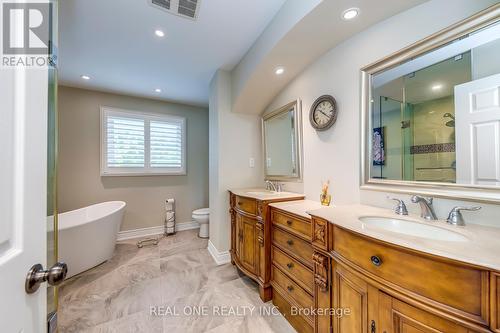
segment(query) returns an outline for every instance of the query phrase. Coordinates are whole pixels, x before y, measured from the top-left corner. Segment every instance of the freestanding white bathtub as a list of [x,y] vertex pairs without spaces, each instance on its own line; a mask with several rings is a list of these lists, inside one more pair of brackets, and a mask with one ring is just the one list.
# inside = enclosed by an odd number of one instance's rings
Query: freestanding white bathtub
[[122,221],[126,203],[121,201],[112,201],[97,204],[64,213],[58,214],[58,224],[59,236],[58,240],[59,260],[64,261],[68,266],[68,278],[98,265],[108,260],[112,257],[115,247],[116,240]]

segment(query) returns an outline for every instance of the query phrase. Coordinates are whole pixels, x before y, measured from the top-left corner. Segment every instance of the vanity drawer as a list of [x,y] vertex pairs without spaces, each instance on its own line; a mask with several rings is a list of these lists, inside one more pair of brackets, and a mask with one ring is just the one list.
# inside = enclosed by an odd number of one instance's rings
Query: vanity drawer
[[275,291],[273,293],[273,303],[289,322],[296,330],[297,332],[306,333],[313,333],[314,330],[312,326],[308,317],[305,317],[300,314],[292,314],[291,304],[286,300],[283,297],[279,292]]
[[311,225],[310,221],[306,221],[295,218],[290,215],[279,212],[272,210],[271,220],[273,224],[278,226],[297,236],[305,239],[311,242]]
[[272,228],[273,243],[278,247],[291,256],[297,259],[310,268],[312,268],[312,257],[313,249],[311,244],[278,228]]
[[308,293],[312,294],[314,281],[313,280],[313,274],[311,270],[283,252],[279,249],[273,245],[272,252],[272,256],[273,264],[280,268],[284,272],[289,276],[296,282],[302,286]]
[[487,296],[488,292],[488,272],[453,261],[421,254],[355,234],[335,226],[334,233],[334,251],[349,262],[384,280],[404,288],[403,292],[418,300],[435,305],[430,300],[449,306],[447,311],[483,325],[487,324],[488,318],[489,305]]
[[235,207],[240,210],[250,214],[255,215],[257,214],[257,203],[255,199],[248,198],[237,196],[235,198]]
[[[309,308],[309,309],[313,307],[313,297],[307,293],[304,289],[285,275],[280,269],[273,265],[272,270],[272,279],[273,284],[279,287],[288,296],[296,302],[299,307],[305,308]],[[313,319],[312,317],[309,318]]]

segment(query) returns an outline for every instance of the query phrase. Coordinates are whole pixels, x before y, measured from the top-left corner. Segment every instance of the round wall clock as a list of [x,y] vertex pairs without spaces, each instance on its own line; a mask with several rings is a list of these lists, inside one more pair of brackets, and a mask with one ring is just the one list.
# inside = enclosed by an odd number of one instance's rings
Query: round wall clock
[[332,96],[328,95],[323,95],[316,100],[313,104],[310,111],[310,122],[313,128],[314,128],[318,131],[323,131],[328,129],[336,122],[337,116],[338,111],[337,110],[336,100]]

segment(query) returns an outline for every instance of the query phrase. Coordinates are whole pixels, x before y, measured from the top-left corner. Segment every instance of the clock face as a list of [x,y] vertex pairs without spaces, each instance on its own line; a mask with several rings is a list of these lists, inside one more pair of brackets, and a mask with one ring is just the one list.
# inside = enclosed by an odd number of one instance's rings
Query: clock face
[[331,127],[335,123],[337,116],[336,101],[332,96],[326,95],[322,96],[315,101],[311,109],[310,116],[310,120],[311,124],[315,129],[320,131],[325,130]]
[[334,115],[334,105],[329,101],[321,101],[316,107],[313,115],[315,123],[321,127],[325,126],[331,120]]

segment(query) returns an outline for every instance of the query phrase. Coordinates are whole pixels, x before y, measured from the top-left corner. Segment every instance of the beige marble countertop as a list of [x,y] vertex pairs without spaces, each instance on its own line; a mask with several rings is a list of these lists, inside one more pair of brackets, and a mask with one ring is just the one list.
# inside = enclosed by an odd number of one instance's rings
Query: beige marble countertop
[[307,218],[312,218],[306,211],[321,209],[319,208],[325,207],[318,202],[310,200],[298,200],[296,201],[289,201],[285,202],[271,203],[270,206],[275,207],[293,214]]
[[280,192],[268,191],[263,188],[245,188],[241,189],[230,189],[229,191],[236,195],[261,200],[288,199],[301,198],[305,196],[303,194],[288,192]]
[[[451,225],[442,220],[436,221],[425,221],[416,215],[402,216],[396,215],[392,210],[363,205],[344,205],[335,207],[326,207],[315,210],[308,210],[309,214],[322,218],[341,227],[369,237],[426,253],[444,257],[495,270],[500,271],[500,228],[489,227],[470,224],[463,227]],[[386,217],[407,220],[437,227],[458,233],[468,239],[464,241],[450,241],[436,240],[397,233],[366,224],[359,221],[359,217]]]

